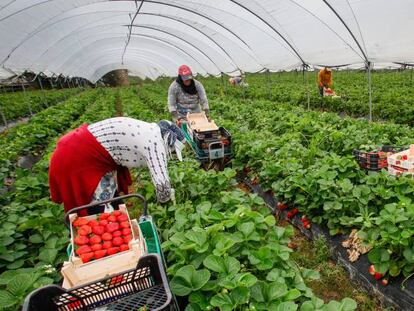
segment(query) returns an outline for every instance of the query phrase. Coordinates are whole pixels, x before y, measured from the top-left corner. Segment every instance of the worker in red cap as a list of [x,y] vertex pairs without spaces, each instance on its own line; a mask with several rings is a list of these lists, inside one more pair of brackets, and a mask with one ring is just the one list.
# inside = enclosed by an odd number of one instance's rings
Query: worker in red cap
[[209,111],[209,106],[204,87],[200,82],[194,79],[190,68],[186,65],[181,65],[178,70],[178,76],[174,82],[170,85],[168,93],[168,107],[174,121],[181,119],[186,117],[187,113],[198,113],[203,110],[208,117]]

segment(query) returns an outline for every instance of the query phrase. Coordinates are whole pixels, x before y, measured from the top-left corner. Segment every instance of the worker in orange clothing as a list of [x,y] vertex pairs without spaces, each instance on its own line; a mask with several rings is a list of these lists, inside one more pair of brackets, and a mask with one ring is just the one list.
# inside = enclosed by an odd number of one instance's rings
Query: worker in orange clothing
[[332,71],[330,68],[326,67],[325,67],[319,71],[318,76],[318,82],[319,92],[322,97],[324,96],[324,89],[330,88],[333,84],[332,75]]

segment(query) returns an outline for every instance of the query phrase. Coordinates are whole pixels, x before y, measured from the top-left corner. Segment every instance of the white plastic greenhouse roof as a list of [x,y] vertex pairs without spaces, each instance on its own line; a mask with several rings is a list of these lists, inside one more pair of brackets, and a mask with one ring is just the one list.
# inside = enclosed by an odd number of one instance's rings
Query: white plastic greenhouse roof
[[297,68],[304,64],[337,66],[344,65],[360,67],[369,62],[379,65],[398,63],[414,63],[414,35],[413,0],[207,0],[151,0],[137,1],[69,0],[0,0],[0,66],[9,70],[0,70],[0,77],[11,71],[20,72],[26,70],[84,77],[94,82],[110,70],[124,68],[141,77],[155,78],[161,75],[175,76],[179,65],[188,64],[194,72],[203,75],[231,74],[240,71],[255,72],[267,69],[273,71]]

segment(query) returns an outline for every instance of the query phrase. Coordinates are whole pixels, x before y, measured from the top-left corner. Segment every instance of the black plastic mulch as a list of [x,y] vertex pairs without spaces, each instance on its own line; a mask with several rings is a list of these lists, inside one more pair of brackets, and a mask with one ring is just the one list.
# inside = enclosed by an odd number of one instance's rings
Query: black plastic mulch
[[[325,237],[333,259],[347,270],[352,280],[367,290],[370,294],[379,298],[386,306],[395,308],[397,310],[409,311],[414,310],[414,277],[407,280],[402,288],[402,283],[405,277],[390,278],[387,286],[383,286],[379,281],[375,280],[373,276],[369,274],[369,268],[370,264],[367,254],[361,256],[357,261],[352,263],[348,259],[347,250],[340,244],[349,236],[341,235],[331,236],[328,230],[312,222],[311,230],[305,229],[300,219],[300,213],[290,220],[295,227],[300,230],[302,234],[312,241],[321,237]],[[279,212],[276,208],[277,202],[277,198],[270,193],[263,190],[260,185],[255,185],[240,172],[236,178],[250,188],[252,192],[256,193],[263,198],[271,211],[275,215]],[[286,210],[279,215],[281,219],[287,219],[286,214]]]

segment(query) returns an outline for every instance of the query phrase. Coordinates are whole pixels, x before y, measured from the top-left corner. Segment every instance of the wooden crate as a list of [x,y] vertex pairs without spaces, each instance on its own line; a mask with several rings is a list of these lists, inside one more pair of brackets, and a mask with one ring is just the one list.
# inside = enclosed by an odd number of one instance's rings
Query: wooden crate
[[218,127],[213,120],[209,121],[206,116],[204,112],[199,113],[187,114],[187,122],[192,131],[193,130],[194,130],[198,132],[213,131],[218,131],[219,129]]
[[[65,261],[61,270],[64,280],[62,287],[67,289],[81,285],[118,273],[135,268],[138,262],[139,258],[147,253],[146,245],[137,221],[135,219],[131,221],[129,218],[128,212],[124,204],[119,206],[121,212],[125,213],[128,217],[131,227],[133,238],[129,243],[129,250],[122,252],[86,263],[82,263],[81,259],[75,255],[74,232],[72,224],[78,216],[75,214],[71,214],[69,218],[70,220],[71,239],[72,249],[68,261]],[[89,220],[96,219],[97,214],[84,217]]]

